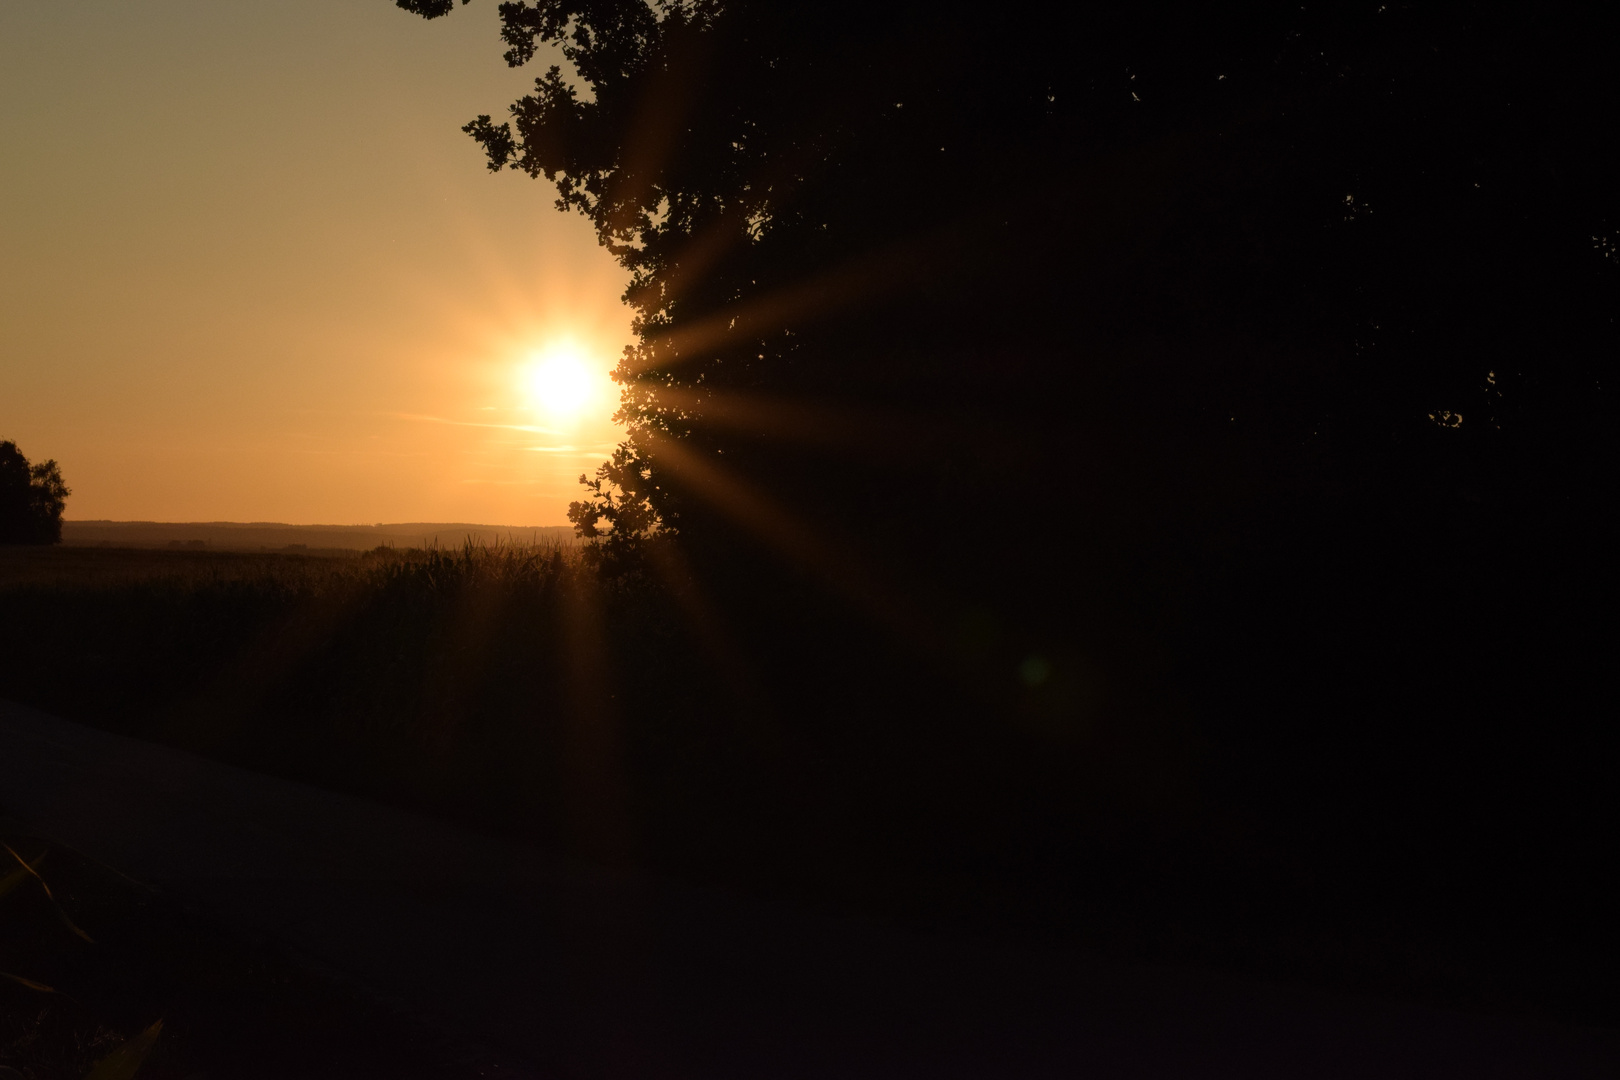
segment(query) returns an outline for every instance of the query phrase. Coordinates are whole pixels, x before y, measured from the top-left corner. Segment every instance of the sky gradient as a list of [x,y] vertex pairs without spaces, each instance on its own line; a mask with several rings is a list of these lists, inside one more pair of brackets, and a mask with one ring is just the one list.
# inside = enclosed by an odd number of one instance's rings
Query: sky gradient
[[[0,433],[35,460],[55,457],[72,489],[68,519],[271,520],[313,524],[447,519],[531,526],[562,523],[580,472],[594,469],[619,436],[609,419],[618,394],[605,375],[630,337],[623,276],[582,219],[555,211],[551,186],[514,173],[491,175],[461,125],[479,112],[500,115],[533,77],[504,67],[494,4],[477,4],[429,24],[380,0],[145,0],[9,0],[0,7]],[[526,365],[570,345],[593,372],[590,400],[574,420],[532,406]]]

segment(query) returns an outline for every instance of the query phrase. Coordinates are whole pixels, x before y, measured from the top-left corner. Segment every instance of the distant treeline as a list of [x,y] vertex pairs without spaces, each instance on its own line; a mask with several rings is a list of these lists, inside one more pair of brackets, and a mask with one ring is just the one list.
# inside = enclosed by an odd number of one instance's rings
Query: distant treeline
[[79,546],[146,547],[183,546],[245,551],[285,548],[367,550],[380,546],[402,548],[458,548],[469,542],[477,546],[551,544],[573,541],[572,526],[509,526],[465,523],[423,522],[366,525],[292,525],[269,522],[202,522],[180,523],[91,520],[62,522],[62,543]]

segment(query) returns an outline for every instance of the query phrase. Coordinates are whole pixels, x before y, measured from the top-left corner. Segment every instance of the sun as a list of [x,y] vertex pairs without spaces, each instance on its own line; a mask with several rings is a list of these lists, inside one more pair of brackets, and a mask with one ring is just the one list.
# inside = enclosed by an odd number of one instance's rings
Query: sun
[[523,372],[523,379],[530,405],[554,421],[566,422],[580,420],[597,397],[597,379],[580,348],[570,343],[558,343],[536,352]]

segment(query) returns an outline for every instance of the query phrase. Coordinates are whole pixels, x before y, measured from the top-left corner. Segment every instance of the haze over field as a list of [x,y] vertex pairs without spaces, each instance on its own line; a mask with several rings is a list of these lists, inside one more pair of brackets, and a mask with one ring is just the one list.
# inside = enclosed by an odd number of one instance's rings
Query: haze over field
[[134,521],[67,521],[63,523],[63,544],[70,546],[153,547],[187,546],[224,550],[254,550],[296,547],[312,549],[370,550],[380,546],[455,549],[468,542],[478,546],[519,546],[575,542],[571,525],[528,527],[464,523],[418,522],[366,525],[291,525],[273,522],[199,522],[177,523]]
[[56,458],[73,490],[69,513],[77,519],[562,521],[579,473],[595,467],[617,440],[608,372],[630,338],[621,271],[596,243],[589,223],[553,210],[551,192],[516,174],[491,175],[460,126],[477,113],[499,112],[533,77],[500,65],[497,13],[491,4],[427,25],[387,4],[160,2],[10,0],[0,13],[0,267],[0,433],[37,458]]

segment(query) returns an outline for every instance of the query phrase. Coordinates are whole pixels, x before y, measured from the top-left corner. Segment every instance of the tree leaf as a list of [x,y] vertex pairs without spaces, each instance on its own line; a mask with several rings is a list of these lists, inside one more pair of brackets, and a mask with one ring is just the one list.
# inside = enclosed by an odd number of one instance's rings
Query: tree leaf
[[33,990],[43,993],[55,994],[59,992],[52,987],[20,976],[5,972],[0,972],[0,976]]
[[87,943],[94,944],[94,940],[84,931],[75,924],[60,904],[55,902],[53,897],[53,903],[58,916],[67,928],[73,933]]
[[3,898],[31,876],[37,876],[36,869],[47,853],[43,852],[30,862],[0,878],[0,898]]
[[[16,874],[25,872],[39,882],[47,897],[53,904],[60,918],[70,931],[88,943],[94,944],[94,940],[74,923],[56,899],[47,884],[30,863],[25,860],[7,844],[0,842],[0,847],[4,847],[20,865],[21,869],[12,873]],[[44,855],[34,861],[36,865]],[[5,894],[0,890],[0,895]]]
[[[0,841],[0,846],[14,858],[20,866],[19,870],[13,872],[13,874],[22,874],[26,876],[32,876],[44,886],[43,880],[38,874],[33,865],[24,859],[8,844]],[[50,895],[48,886],[45,886],[47,895]],[[40,860],[36,859],[35,864]]]

